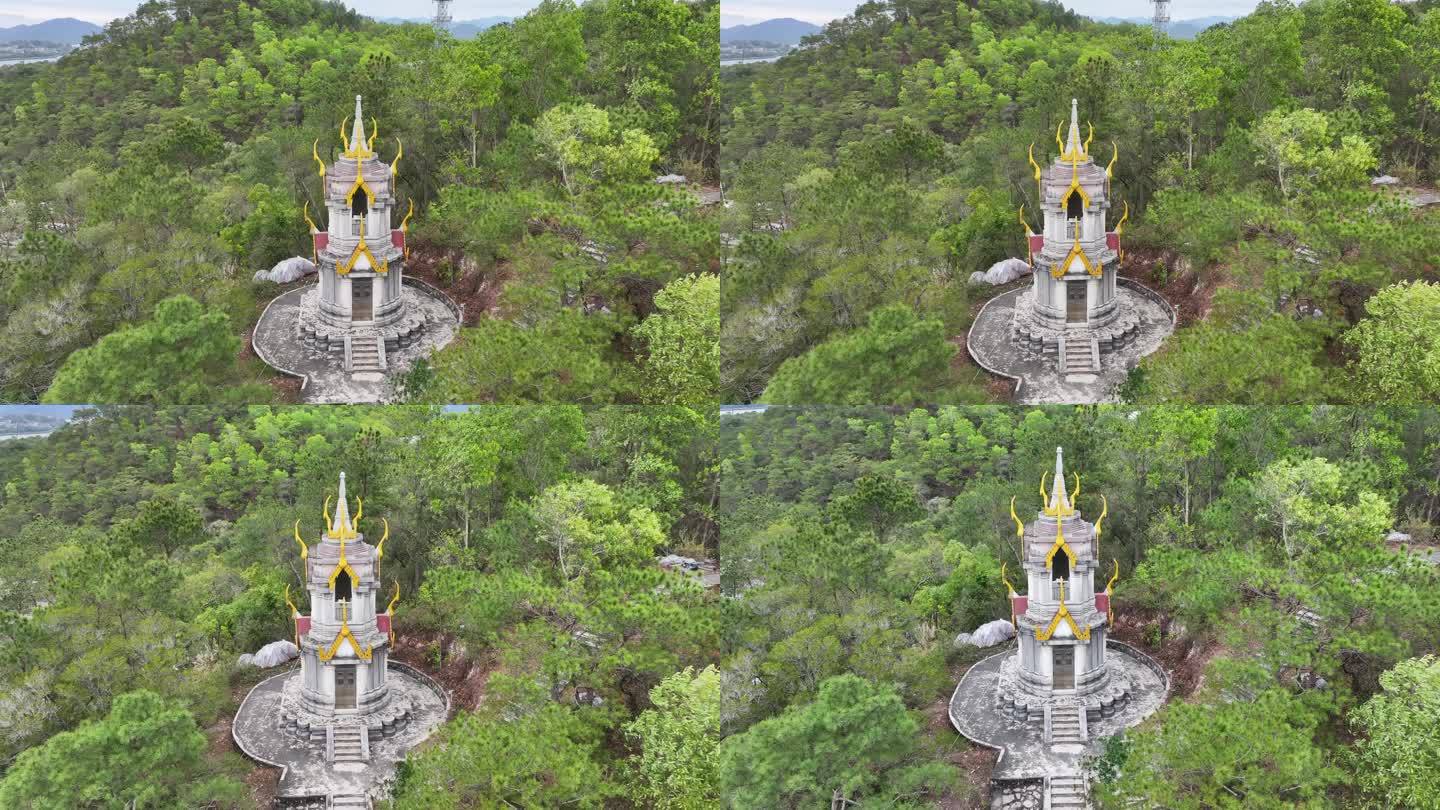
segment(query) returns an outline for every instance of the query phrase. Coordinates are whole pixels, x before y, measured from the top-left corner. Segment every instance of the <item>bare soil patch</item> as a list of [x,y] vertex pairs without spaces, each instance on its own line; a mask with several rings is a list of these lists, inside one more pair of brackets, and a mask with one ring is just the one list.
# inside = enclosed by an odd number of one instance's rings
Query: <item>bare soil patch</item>
[[1202,320],[1209,314],[1215,292],[1219,285],[1217,281],[1223,274],[1213,271],[1202,274],[1172,250],[1140,246],[1126,249],[1118,272],[1120,276],[1134,280],[1159,293],[1178,310],[1177,329]]
[[[1203,674],[1209,663],[1223,648],[1216,640],[1187,634],[1167,615],[1145,609],[1117,607],[1115,624],[1111,633],[1112,637],[1142,650],[1158,660],[1170,674],[1172,698],[1187,698],[1195,693],[1203,682]],[[1158,637],[1160,643],[1157,647],[1149,642]]]
[[463,326],[474,326],[481,318],[498,314],[498,302],[505,285],[514,275],[506,261],[485,269],[459,251],[448,249],[418,239],[411,242],[411,252],[406,264],[406,272],[440,289],[448,296],[460,304],[464,312]]
[[489,675],[496,667],[495,662],[486,649],[478,658],[474,657],[453,637],[437,632],[398,632],[392,657],[422,671],[440,683],[449,692],[453,711],[476,709],[484,700],[486,683]]

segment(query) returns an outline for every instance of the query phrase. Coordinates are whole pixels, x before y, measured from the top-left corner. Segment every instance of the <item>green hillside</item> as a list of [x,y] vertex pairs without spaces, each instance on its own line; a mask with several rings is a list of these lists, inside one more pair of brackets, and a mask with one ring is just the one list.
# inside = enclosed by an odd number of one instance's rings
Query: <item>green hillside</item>
[[[468,327],[454,344],[404,382],[410,399],[463,400],[699,401],[694,379],[675,370],[681,342],[712,343],[717,323],[689,315],[688,300],[713,296],[714,231],[690,190],[654,184],[656,175],[680,172],[696,183],[714,181],[716,150],[713,135],[718,3],[677,4],[662,0],[548,0],[516,22],[465,40],[439,39],[429,26],[377,24],[336,3],[295,0],[171,2],[149,2],[108,26],[100,40],[54,63],[0,70],[0,376],[0,393],[8,400],[39,400],[65,372],[67,356],[88,348],[81,365],[125,365],[143,380],[149,358],[129,347],[138,342],[185,359],[176,373],[199,383],[168,402],[271,399],[269,372],[241,349],[243,336],[277,288],[250,278],[285,257],[311,255],[302,209],[320,207],[312,144],[327,160],[357,93],[381,128],[376,146],[388,162],[405,145],[398,169],[401,204],[414,200],[415,271],[466,303]],[[77,401],[168,401],[140,386],[114,390],[67,382],[50,397]],[[184,341],[167,340],[155,306],[172,295],[194,298]],[[694,373],[714,378],[713,358]]]
[[[1055,130],[1075,97],[1107,162],[1115,144],[1114,197],[1129,206],[1123,274],[1160,290],[1180,308],[1181,329],[1134,373],[1121,394],[1137,402],[1423,401],[1440,393],[1440,365],[1440,345],[1419,326],[1440,315],[1440,207],[1414,208],[1416,200],[1440,200],[1440,9],[1434,1],[1399,4],[1376,0],[1265,2],[1250,16],[1209,29],[1193,41],[1156,40],[1145,26],[1096,24],[1050,1],[866,3],[826,28],[818,43],[772,63],[725,70],[722,172],[735,205],[725,218],[724,401],[909,403],[982,400],[1004,395],[949,340],[964,333],[990,288],[966,288],[967,278],[1002,258],[1026,256],[1017,210],[1037,211],[1027,151],[1053,156]],[[1373,190],[1369,179],[1385,173],[1400,179],[1401,189]],[[907,370],[888,377],[873,370],[884,362]]]
[[459,414],[421,407],[251,407],[246,409],[117,407],[85,412],[46,438],[0,442],[0,781],[0,805],[9,808],[270,808],[280,772],[242,757],[230,737],[235,708],[257,682],[278,672],[239,663],[238,656],[295,634],[287,599],[306,611],[305,562],[291,532],[317,535],[342,470],[375,530],[386,520],[383,580],[398,588],[394,658],[423,670],[446,686],[456,715],[406,759],[387,807],[402,810],[519,806],[576,808],[713,807],[719,798],[708,761],[718,743],[717,602],[690,574],[660,569],[656,557],[671,553],[713,558],[719,545],[713,523],[714,418],[680,407],[487,406]]

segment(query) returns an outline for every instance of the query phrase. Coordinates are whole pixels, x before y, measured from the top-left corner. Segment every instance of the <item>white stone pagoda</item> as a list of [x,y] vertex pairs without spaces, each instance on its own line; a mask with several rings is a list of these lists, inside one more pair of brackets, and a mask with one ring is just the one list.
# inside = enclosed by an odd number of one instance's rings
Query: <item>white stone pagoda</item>
[[1035,162],[1033,143],[1029,151],[1043,220],[1039,234],[1031,230],[1022,205],[1019,216],[1026,232],[1029,263],[1033,269],[1031,290],[1017,304],[1014,326],[1016,337],[1037,352],[1064,356],[1067,348],[1076,348],[1084,364],[1069,370],[1097,371],[1103,355],[1136,339],[1142,324],[1134,314],[1126,312],[1117,293],[1117,272],[1123,253],[1120,240],[1128,213],[1128,203],[1112,230],[1106,223],[1113,217],[1111,182],[1119,148],[1114,145],[1109,163],[1102,169],[1089,153],[1094,130],[1082,142],[1077,101],[1073,99],[1067,139],[1062,141],[1060,124],[1054,133],[1060,153],[1044,168]]
[[1086,720],[1108,716],[1129,698],[1129,682],[1123,675],[1112,678],[1106,642],[1112,618],[1111,589],[1118,576],[1118,562],[1113,562],[1113,569],[1103,590],[1097,590],[1097,572],[1102,578],[1106,573],[1099,570],[1098,548],[1108,504],[1101,495],[1102,511],[1095,524],[1084,520],[1075,504],[1080,492],[1080,475],[1073,474],[1073,489],[1067,488],[1062,449],[1057,447],[1052,489],[1046,493],[1044,475],[1041,481],[1042,509],[1028,526],[1015,514],[1013,498],[1010,512],[1015,522],[1025,580],[1025,594],[1019,594],[1006,577],[1018,642],[1016,654],[1002,666],[998,697],[1006,713],[1019,720],[1048,718],[1049,711],[1058,706],[1081,710],[1089,717],[1077,719],[1083,729]]
[[324,231],[310,219],[307,202],[305,218],[311,232],[318,275],[317,286],[302,298],[299,322],[300,335],[306,343],[344,357],[347,370],[356,364],[354,354],[378,354],[377,368],[384,369],[384,355],[411,344],[423,331],[427,319],[412,303],[403,282],[408,221],[413,214],[413,200],[397,227],[394,223],[399,207],[395,185],[403,146],[397,138],[397,152],[391,164],[383,163],[373,149],[378,127],[372,118],[370,134],[366,137],[361,96],[355,96],[355,119],[348,136],[342,121],[340,129],[343,153],[328,167],[318,154],[318,139],[311,150],[319,170],[328,218]]
[[[370,545],[358,528],[363,512],[362,499],[353,520],[348,509],[345,474],[341,471],[335,515],[330,518],[328,497],[323,511],[326,527],[320,542],[306,545],[296,521],[295,540],[300,547],[311,613],[303,616],[285,594],[293,617],[301,661],[301,676],[287,685],[281,720],[288,729],[315,742],[333,738],[335,727],[350,727],[350,732],[363,732],[364,740],[388,736],[409,719],[410,705],[405,699],[392,699],[386,665],[393,638],[391,622],[400,591],[397,582],[385,611],[379,611],[381,592],[380,566],[389,532],[388,521],[378,545]],[[359,736],[353,733],[342,735],[342,739]]]

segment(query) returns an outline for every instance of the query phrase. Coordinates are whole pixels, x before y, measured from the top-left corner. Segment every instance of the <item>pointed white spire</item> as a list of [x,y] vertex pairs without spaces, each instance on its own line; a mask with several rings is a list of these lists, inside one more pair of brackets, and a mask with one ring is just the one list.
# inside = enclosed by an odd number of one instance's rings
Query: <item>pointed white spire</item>
[[348,149],[353,152],[362,152],[366,147],[366,138],[364,130],[361,96],[356,94],[355,104],[354,122],[352,126],[351,141]]
[[350,527],[350,519],[347,502],[345,474],[342,470],[339,475],[339,481],[338,502],[334,520],[334,530],[332,534],[340,536],[347,534]]
[[[1081,148],[1080,133],[1078,122],[1078,100],[1072,97],[1072,103],[1071,118],[1066,147],[1066,153],[1079,153]],[[358,96],[357,98],[357,117],[358,115]]]
[[1056,446],[1056,459],[1050,506],[1051,510],[1065,510],[1069,508],[1068,494],[1066,488],[1063,458],[1063,447]]

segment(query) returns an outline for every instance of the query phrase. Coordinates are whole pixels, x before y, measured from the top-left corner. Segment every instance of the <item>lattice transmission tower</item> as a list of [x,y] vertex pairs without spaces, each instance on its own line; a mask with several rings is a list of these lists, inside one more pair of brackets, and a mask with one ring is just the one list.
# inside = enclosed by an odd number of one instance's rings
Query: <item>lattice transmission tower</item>
[[1170,0],[1151,0],[1154,5],[1154,14],[1152,20],[1152,27],[1156,40],[1161,40],[1166,36],[1166,32],[1171,19],[1169,10]]
[[452,0],[434,0],[435,4],[435,13],[432,24],[438,31],[449,32],[452,21],[450,9],[450,5]]

